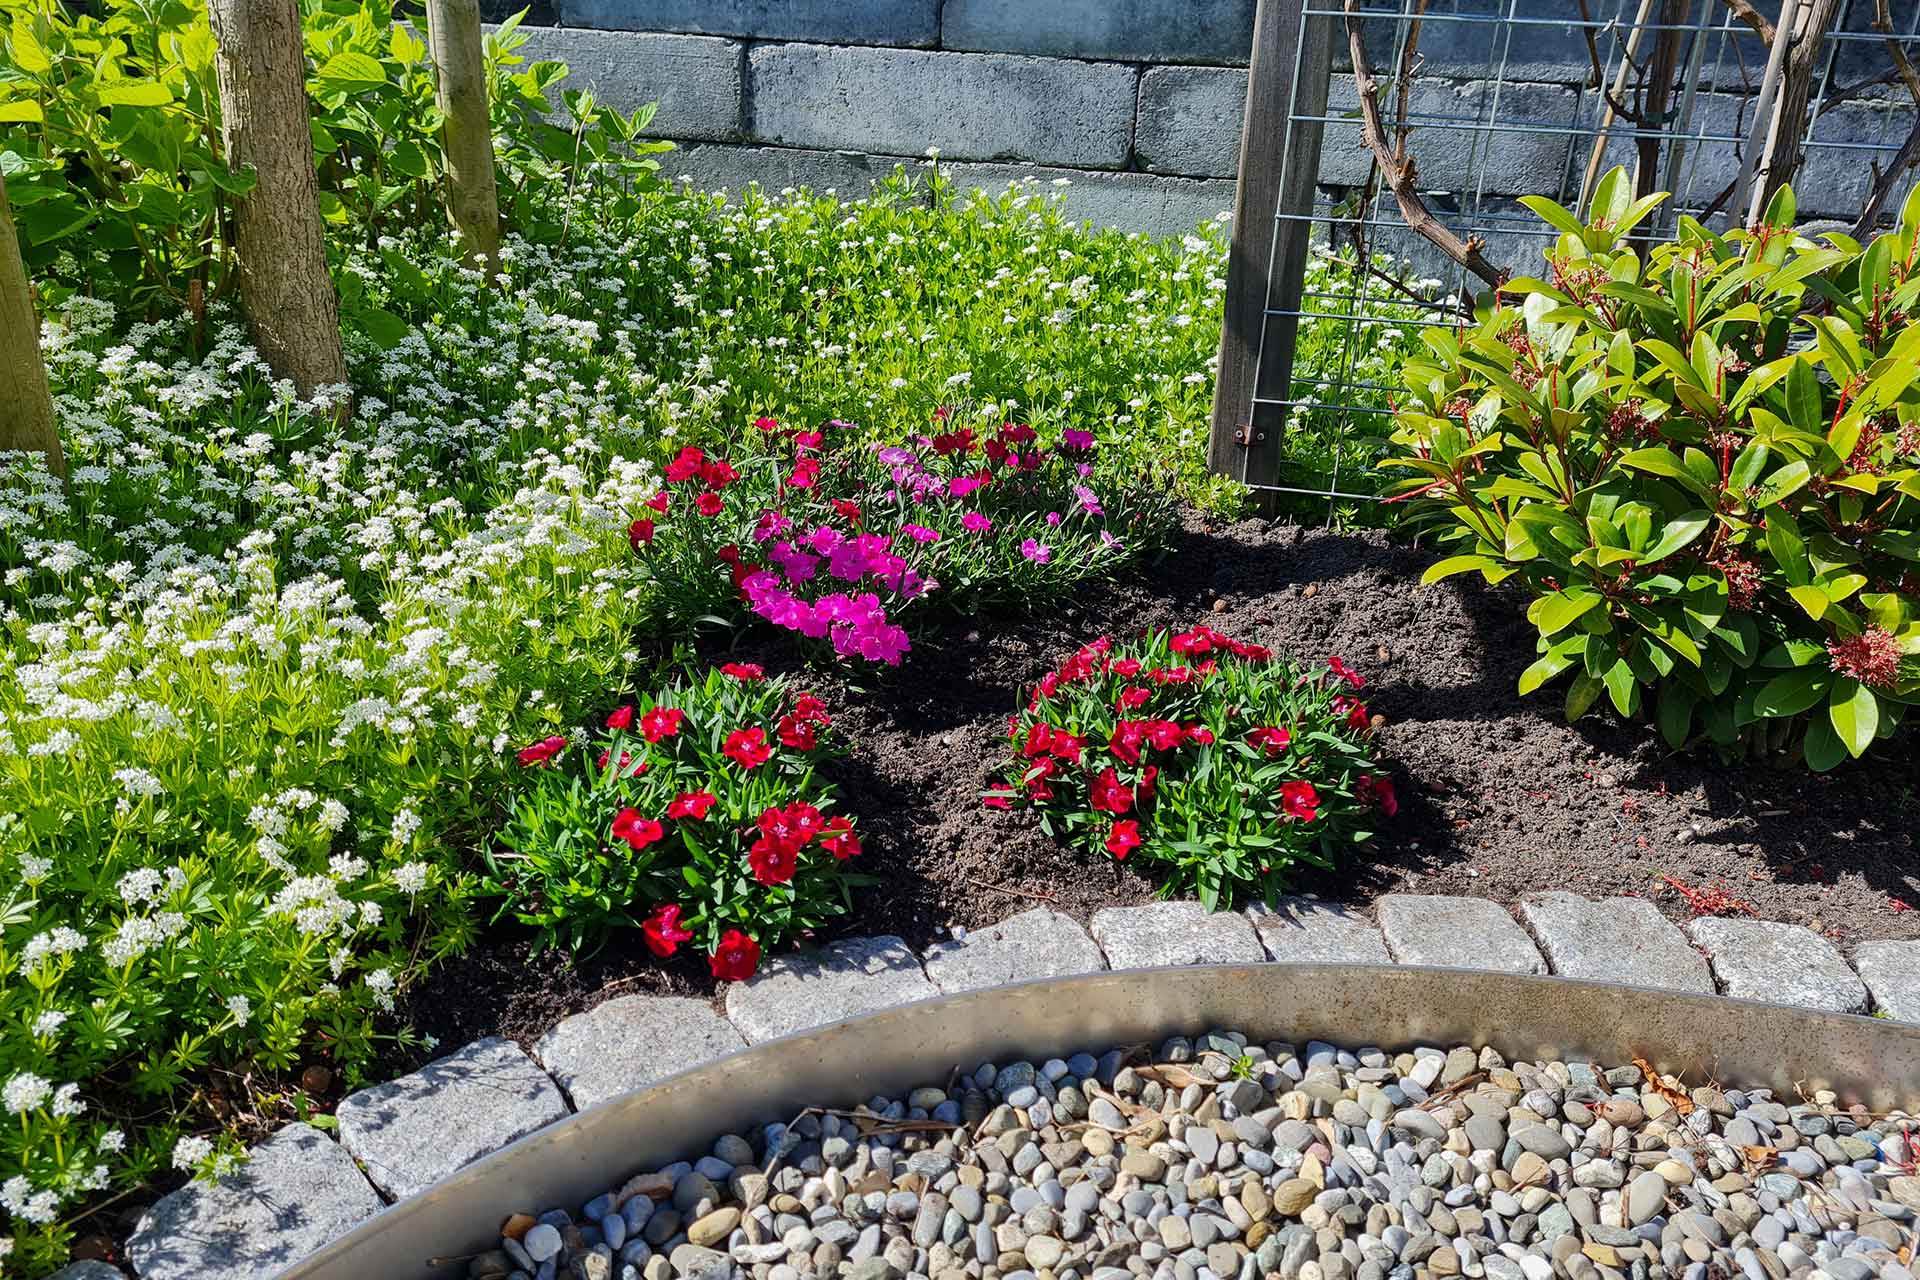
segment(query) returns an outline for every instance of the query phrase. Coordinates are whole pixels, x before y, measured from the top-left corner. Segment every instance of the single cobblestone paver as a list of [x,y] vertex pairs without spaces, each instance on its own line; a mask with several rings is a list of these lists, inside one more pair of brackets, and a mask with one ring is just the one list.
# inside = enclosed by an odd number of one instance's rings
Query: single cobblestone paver
[[1881,941],[1861,944],[1855,951],[1854,962],[1876,1006],[1892,1018],[1920,1024],[1920,942]]
[[1834,947],[1822,937],[1803,927],[1784,923],[1704,917],[1689,922],[1687,933],[1709,953],[1715,977],[1728,996],[1841,1012],[1861,1012],[1867,1007],[1868,989]]
[[1082,974],[1106,969],[1106,961],[1100,949],[1073,918],[1043,907],[1028,911],[987,927],[968,931],[963,938],[933,945],[923,957],[927,976],[945,994],[1041,978]]
[[253,1280],[280,1272],[380,1211],[382,1202],[345,1150],[314,1128],[298,1123],[287,1125],[253,1150],[246,1166],[211,1185],[192,1183],[160,1199],[143,1216],[127,1246],[129,1256],[142,1280]]
[[1108,908],[1095,912],[1091,920],[1091,930],[1113,969],[1196,964],[1264,962],[1268,958],[1246,917],[1234,911],[1209,912],[1196,901],[1169,901],[1134,907]]
[[1264,948],[1274,961],[1301,963],[1393,963],[1379,930],[1374,924],[1347,908],[1300,897],[1285,897],[1270,907],[1258,903],[1246,911]]
[[1547,967],[1526,931],[1497,903],[1478,898],[1414,895],[1385,895],[1376,904],[1382,934],[1395,960],[1404,964],[1445,966],[1544,975]]
[[575,1108],[581,1110],[745,1047],[745,1039],[703,1000],[635,995],[617,998],[560,1022],[534,1045],[534,1056],[566,1093]]
[[341,1101],[336,1112],[343,1147],[364,1165],[368,1177],[383,1194],[395,1200],[414,1194],[467,1164],[568,1114],[566,1103],[548,1075],[512,1042],[496,1036],[472,1043],[401,1078],[356,1092]]
[[779,957],[767,963],[756,977],[730,987],[726,999],[726,1016],[751,1044],[938,994],[938,990],[927,978],[916,956],[897,935],[844,940],[808,954]]
[[1707,960],[1653,904],[1645,899],[1621,897],[1593,900],[1569,892],[1555,891],[1528,896],[1519,903],[1520,916],[1536,935],[1555,974],[1571,978],[1607,981],[1712,994],[1715,988]]

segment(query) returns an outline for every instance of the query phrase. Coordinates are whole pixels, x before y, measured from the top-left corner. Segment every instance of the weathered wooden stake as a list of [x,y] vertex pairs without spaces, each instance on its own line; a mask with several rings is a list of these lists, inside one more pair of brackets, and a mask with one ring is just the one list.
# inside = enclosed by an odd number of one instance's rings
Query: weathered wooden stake
[[[1333,23],[1326,17],[1303,18],[1304,0],[1259,0],[1251,54],[1209,452],[1210,469],[1254,486],[1277,482],[1298,325],[1294,312],[1304,279],[1321,146],[1331,64]],[[1263,510],[1271,510],[1275,494],[1257,492]],[[1289,124],[1289,114],[1317,118]]]

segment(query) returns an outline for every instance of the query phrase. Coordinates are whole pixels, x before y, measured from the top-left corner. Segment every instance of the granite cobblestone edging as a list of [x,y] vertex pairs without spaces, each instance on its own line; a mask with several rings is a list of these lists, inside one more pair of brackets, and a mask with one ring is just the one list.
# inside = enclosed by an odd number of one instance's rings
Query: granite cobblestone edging
[[1591,899],[1556,891],[1530,895],[1510,911],[1488,900],[1388,894],[1377,902],[1377,922],[1348,908],[1296,897],[1241,913],[1207,913],[1192,902],[1163,902],[1096,912],[1088,930],[1060,912],[1038,908],[917,953],[897,936],[846,939],[812,953],[774,958],[754,979],[728,988],[724,1018],[703,1001],[629,995],[560,1022],[527,1053],[499,1037],[477,1041],[396,1080],[350,1094],[338,1107],[339,1141],[305,1124],[289,1124],[256,1148],[247,1167],[214,1185],[191,1185],[161,1198],[142,1217],[127,1250],[142,1280],[214,1280],[271,1275],[335,1239],[385,1206],[557,1119],[748,1045],[909,1001],[1032,978],[1170,964],[1281,962],[1433,964],[1628,982],[1920,1021],[1920,942],[1865,942],[1851,966],[1826,939],[1797,925],[1701,918],[1682,931],[1642,898]]

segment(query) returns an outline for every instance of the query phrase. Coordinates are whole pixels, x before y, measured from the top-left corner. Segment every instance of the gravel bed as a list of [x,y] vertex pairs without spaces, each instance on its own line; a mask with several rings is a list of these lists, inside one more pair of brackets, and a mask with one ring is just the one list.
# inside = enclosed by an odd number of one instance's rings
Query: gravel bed
[[1343,1049],[1324,1043],[1259,1045],[1227,1032],[1094,1056],[994,1065],[848,1110],[818,1109],[750,1133],[721,1135],[702,1158],[640,1173],[581,1208],[507,1217],[498,1247],[473,1259],[469,1275],[484,1280],[806,1280],[843,1275],[851,1280],[1422,1280],[1462,1276],[1491,1280],[1735,1280],[1913,1280],[1920,1126],[1903,1111],[1884,1116],[1839,1107],[1831,1092],[1791,1098],[1648,1077],[1638,1065],[1509,1062],[1491,1048]]

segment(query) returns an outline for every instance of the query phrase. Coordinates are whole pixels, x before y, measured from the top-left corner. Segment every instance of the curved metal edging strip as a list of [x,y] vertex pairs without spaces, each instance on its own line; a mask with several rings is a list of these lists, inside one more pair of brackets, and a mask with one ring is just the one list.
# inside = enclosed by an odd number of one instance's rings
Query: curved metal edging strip
[[1827,1088],[1875,1110],[1920,1109],[1920,1027],[1867,1018],[1605,983],[1440,968],[1264,964],[1132,970],[1014,984],[899,1006],[755,1046],[617,1098],[534,1133],[391,1208],[282,1274],[283,1280],[395,1280],[464,1274],[464,1261],[428,1264],[493,1246],[500,1221],[511,1211],[580,1205],[637,1172],[705,1151],[715,1135],[787,1118],[806,1105],[847,1104],[945,1078],[952,1068],[996,1060],[1035,1059],[1226,1027],[1262,1040],[1322,1039],[1349,1045],[1490,1044],[1512,1059],[1587,1058],[1614,1065],[1639,1057],[1686,1078],[1794,1092]]

